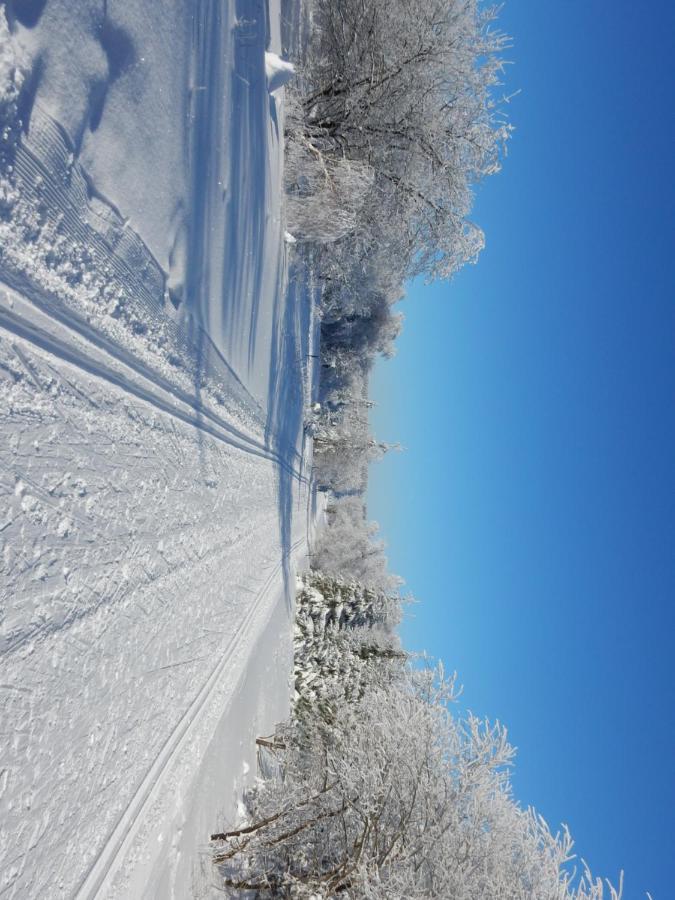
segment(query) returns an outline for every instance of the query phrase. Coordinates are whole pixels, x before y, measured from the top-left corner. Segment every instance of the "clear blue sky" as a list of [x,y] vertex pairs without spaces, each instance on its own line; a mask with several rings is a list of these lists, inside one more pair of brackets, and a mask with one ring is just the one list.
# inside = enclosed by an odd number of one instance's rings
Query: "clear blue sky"
[[651,890],[655,900],[675,897],[675,640],[675,197],[673,167],[675,160],[675,5],[668,3],[511,0],[502,11],[501,24],[514,38],[506,89],[523,89],[510,108],[516,129],[503,171],[480,187],[474,217],[487,233],[487,247],[476,266],[467,267],[451,284],[412,285],[401,308],[407,318],[396,359],[378,364],[373,378],[374,428],[380,439],[400,440],[407,449],[372,467],[368,514],[379,521],[388,543],[391,565],[421,602],[403,629],[407,646],[428,650],[459,671],[468,708],[505,722],[519,751],[514,787],[522,804],[534,804],[551,823],[568,822],[580,853],[597,873],[613,877],[624,867],[628,900]]

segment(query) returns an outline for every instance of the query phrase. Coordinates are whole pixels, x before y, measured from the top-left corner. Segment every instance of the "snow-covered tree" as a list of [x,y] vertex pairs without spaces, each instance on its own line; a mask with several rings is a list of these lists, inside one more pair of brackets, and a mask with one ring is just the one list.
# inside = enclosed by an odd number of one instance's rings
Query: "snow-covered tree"
[[298,581],[294,635],[294,667],[295,689],[294,712],[295,716],[319,715],[332,720],[339,705],[360,699],[374,683],[392,679],[406,658],[394,629],[400,620],[400,601],[398,597],[348,580],[316,572],[304,574]]
[[378,523],[368,521],[362,495],[349,496],[331,500],[327,508],[327,524],[324,530],[318,534],[313,547],[311,557],[312,568],[334,577],[342,577],[389,595],[396,594],[402,583],[401,579],[389,572],[384,541],[378,536],[379,528]]
[[398,273],[399,281],[414,274],[446,277],[477,254],[483,243],[481,231],[467,220],[472,200],[471,185],[498,169],[503,146],[510,132],[491,97],[501,71],[505,37],[491,27],[497,8],[482,8],[476,0],[313,0],[314,40],[310,41],[304,68],[304,88],[294,115],[289,116],[288,144],[291,157],[298,147],[314,160],[326,186],[317,203],[307,204],[318,213],[327,193],[338,197],[345,193],[329,167],[346,166],[373,174],[368,190],[360,179],[356,198],[352,201],[355,243],[363,257],[376,245]]

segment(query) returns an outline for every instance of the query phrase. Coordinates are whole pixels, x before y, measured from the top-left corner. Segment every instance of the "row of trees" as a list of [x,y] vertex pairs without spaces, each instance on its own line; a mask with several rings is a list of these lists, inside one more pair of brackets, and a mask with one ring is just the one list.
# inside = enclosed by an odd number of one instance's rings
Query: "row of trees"
[[291,718],[264,745],[273,762],[246,797],[246,820],[212,837],[222,887],[245,896],[300,898],[519,900],[618,900],[621,892],[594,879],[585,867],[577,877],[570,868],[572,841],[566,829],[555,835],[534,811],[521,809],[512,796],[509,773],[514,753],[503,726],[452,714],[457,691],[440,667],[419,666],[404,653],[395,629],[401,618],[400,580],[390,574],[376,524],[368,522],[365,498],[369,463],[390,449],[369,432],[368,380],[375,358],[391,355],[402,323],[394,308],[406,279],[414,276],[449,277],[482,247],[482,234],[468,219],[473,184],[497,169],[509,130],[492,98],[506,38],[492,28],[496,8],[482,9],[476,0],[310,0],[313,19],[299,89],[288,99],[286,144],[287,213],[295,236],[313,243],[310,256],[321,283],[321,396],[305,423],[313,439],[316,483],[329,494],[327,525],[311,550],[312,571],[298,582],[294,639],[295,694]]
[[[310,0],[312,23],[296,89],[289,92],[286,114],[286,183],[288,224],[298,238],[313,243],[313,264],[321,281],[321,409],[309,417],[318,485],[334,494],[328,527],[341,553],[331,553],[327,539],[318,550],[317,564],[334,573],[341,556],[345,574],[382,583],[386,560],[368,520],[363,500],[369,464],[390,448],[369,434],[367,402],[369,373],[377,356],[392,356],[403,318],[394,310],[406,280],[414,276],[448,277],[466,262],[475,259],[484,242],[481,231],[469,219],[474,184],[498,170],[509,129],[494,95],[508,41],[494,26],[496,7],[484,8],[475,0]],[[361,513],[357,515],[353,498],[361,497]]]
[[579,879],[569,868],[573,844],[566,829],[554,835],[534,810],[522,810],[513,799],[508,775],[514,753],[503,726],[453,714],[451,707],[457,695],[454,681],[437,668],[411,666],[393,631],[398,616],[391,598],[342,579],[313,574],[299,583],[295,640],[296,651],[294,716],[265,744],[277,763],[246,797],[246,821],[211,837],[222,886],[234,893],[250,891],[261,897],[409,900],[432,897],[471,900],[618,900],[621,893],[593,878],[585,868]]

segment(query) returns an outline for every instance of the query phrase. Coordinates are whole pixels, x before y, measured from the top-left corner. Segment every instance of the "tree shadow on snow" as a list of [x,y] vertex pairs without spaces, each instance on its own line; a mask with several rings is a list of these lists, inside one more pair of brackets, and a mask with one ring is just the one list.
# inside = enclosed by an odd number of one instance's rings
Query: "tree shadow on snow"
[[290,605],[292,601],[294,588],[291,582],[290,561],[292,546],[292,527],[295,482],[304,475],[303,467],[305,435],[304,430],[304,381],[308,367],[309,341],[311,322],[311,300],[302,261],[291,264],[286,295],[277,297],[274,315],[274,333],[280,337],[273,343],[271,365],[272,373],[268,397],[268,414],[265,436],[266,445],[276,451],[281,459],[278,474],[278,520],[281,539],[285,595]]

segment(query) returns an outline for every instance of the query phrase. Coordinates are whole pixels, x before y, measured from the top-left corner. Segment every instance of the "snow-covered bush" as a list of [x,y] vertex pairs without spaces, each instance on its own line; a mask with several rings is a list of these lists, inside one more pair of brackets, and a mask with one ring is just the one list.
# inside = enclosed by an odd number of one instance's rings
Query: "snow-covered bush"
[[17,104],[24,79],[24,75],[21,57],[18,47],[12,39],[7,21],[4,4],[0,4],[0,153],[4,152],[8,143],[14,143],[17,139],[18,114]]

